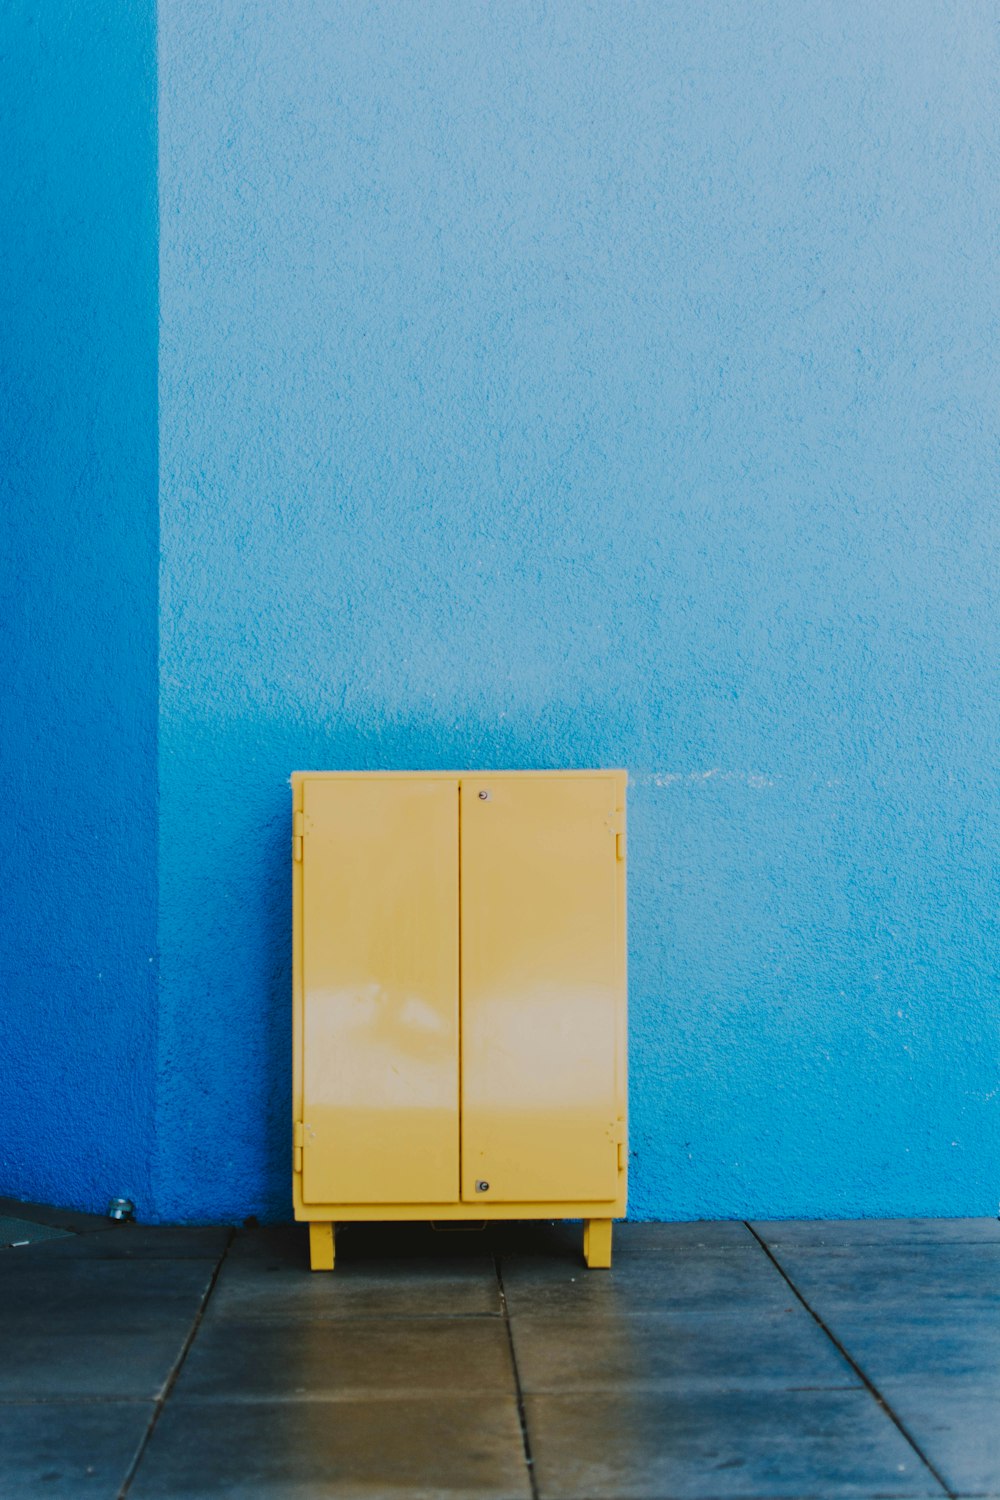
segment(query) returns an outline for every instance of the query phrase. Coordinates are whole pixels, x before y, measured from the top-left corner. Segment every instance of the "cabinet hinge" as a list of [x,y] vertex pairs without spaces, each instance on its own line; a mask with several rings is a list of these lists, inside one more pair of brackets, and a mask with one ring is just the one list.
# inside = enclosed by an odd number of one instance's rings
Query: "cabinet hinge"
[[293,1171],[300,1174],[303,1169],[303,1155],[305,1139],[304,1122],[295,1122],[293,1129]]
[[305,828],[305,816],[303,811],[297,810],[293,813],[293,860],[298,861],[303,860],[303,843]]

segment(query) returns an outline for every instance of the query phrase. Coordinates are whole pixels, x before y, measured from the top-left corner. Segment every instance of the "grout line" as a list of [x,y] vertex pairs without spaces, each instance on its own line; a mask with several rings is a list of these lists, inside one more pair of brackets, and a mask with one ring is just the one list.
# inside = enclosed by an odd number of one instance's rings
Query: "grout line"
[[538,1500],[539,1496],[527,1422],[524,1398],[516,1356],[505,1290],[498,1255],[494,1254],[493,1260],[512,1363],[515,1385],[517,1407],[525,1459],[531,1491],[532,1500]]
[[235,1230],[230,1230],[229,1238],[209,1281],[179,1355],[169,1373],[161,1393],[155,1402],[153,1413],[137,1451],[118,1492],[116,1500],[125,1500],[148,1447],[150,1440],[167,1401],[172,1392],[203,1319],[209,1301],[215,1289],[220,1272],[233,1241]]
[[920,1460],[939,1484],[945,1494],[954,1500],[956,1492],[949,1487],[946,1481],[874,1383],[831,1330],[823,1319],[797,1287],[770,1248],[748,1220],[743,1222],[797,1299],[814,1320],[852,1369],[877,1404],[892,1422]]

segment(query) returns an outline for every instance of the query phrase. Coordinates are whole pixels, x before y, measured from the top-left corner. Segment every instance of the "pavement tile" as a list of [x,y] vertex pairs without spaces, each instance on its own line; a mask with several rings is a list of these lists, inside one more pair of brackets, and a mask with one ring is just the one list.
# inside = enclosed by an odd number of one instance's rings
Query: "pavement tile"
[[234,1317],[242,1320],[333,1319],[384,1317],[415,1318],[499,1315],[502,1310],[494,1260],[485,1256],[462,1260],[457,1257],[364,1261],[338,1259],[333,1273],[312,1272],[302,1263],[289,1264],[286,1256],[246,1255],[236,1258],[226,1256],[208,1311],[209,1320]]
[[821,1316],[834,1307],[874,1308],[904,1303],[917,1310],[957,1311],[960,1305],[968,1309],[1000,1306],[1000,1243],[937,1243],[909,1246],[827,1248],[809,1247],[776,1247],[773,1254],[785,1273]]
[[660,1223],[621,1223],[614,1226],[614,1253],[630,1256],[636,1254],[658,1254],[675,1249],[688,1253],[702,1249],[757,1249],[757,1242],[743,1221],[684,1221]]
[[0,1263],[0,1325],[4,1332],[5,1359],[0,1364],[0,1401],[84,1397],[150,1398],[158,1395],[182,1349],[211,1278],[213,1263],[200,1261],[87,1261],[52,1264],[40,1255],[9,1268],[6,1259]]
[[963,1315],[957,1308],[945,1313],[926,1313],[901,1300],[887,1307],[871,1309],[835,1309],[823,1321],[871,1382],[881,1389],[884,1382],[941,1378],[968,1384],[988,1381],[1000,1373],[1000,1306]]
[[888,1382],[885,1397],[910,1434],[955,1495],[1000,1495],[1000,1365],[995,1366],[988,1384],[978,1386],[968,1380]]
[[895,1426],[866,1391],[705,1391],[694,1394],[640,1391],[576,1395],[530,1395],[525,1398],[530,1439],[540,1500],[743,1500],[799,1500],[803,1497],[896,1497],[941,1496],[944,1492]]
[[769,1245],[808,1245],[831,1248],[850,1246],[865,1246],[1000,1242],[1000,1218],[974,1218],[932,1219],[791,1220],[777,1221],[752,1221],[752,1228]]
[[174,1390],[171,1400],[327,1400],[345,1398],[385,1399],[492,1392],[496,1399],[512,1399],[516,1391],[507,1329],[501,1319],[429,1319],[368,1321],[358,1319],[338,1322],[297,1319],[284,1322],[241,1323],[230,1320],[202,1324]]
[[511,1316],[582,1312],[628,1317],[672,1310],[721,1310],[752,1307],[777,1311],[798,1302],[787,1283],[757,1246],[745,1248],[678,1250],[660,1253],[620,1255],[609,1270],[592,1270],[552,1258],[531,1257],[505,1258],[500,1261],[504,1291]]
[[[724,1249],[759,1250],[759,1244],[742,1221],[679,1221],[667,1223],[615,1223],[613,1231],[613,1262],[619,1264],[641,1257],[693,1252],[702,1249],[719,1250]],[[523,1255],[535,1258],[554,1258],[576,1266],[582,1265],[583,1226],[579,1223],[522,1221],[491,1226],[495,1249],[501,1256]]]
[[511,1500],[531,1500],[516,1404],[491,1397],[417,1399],[395,1403],[383,1401],[207,1404],[169,1403],[153,1434],[130,1492],[130,1500],[283,1500],[360,1500]]
[[179,1316],[194,1315],[210,1283],[215,1266],[208,1261],[53,1260],[42,1250],[32,1256],[0,1256],[0,1323],[8,1337],[46,1324],[60,1335],[103,1333],[113,1324],[118,1330],[152,1328]]
[[761,1314],[738,1308],[727,1314],[672,1313],[639,1319],[565,1314],[555,1317],[520,1316],[511,1322],[521,1387],[527,1392],[571,1393],[600,1390],[758,1388],[847,1387],[861,1385],[857,1376],[809,1314],[796,1302],[794,1306]]
[[166,1319],[161,1326],[129,1331],[108,1330],[106,1334],[64,1334],[48,1325],[4,1339],[5,1358],[0,1367],[0,1406],[24,1400],[57,1401],[88,1399],[151,1400],[160,1396],[183,1349],[189,1331],[191,1318]]
[[144,1226],[127,1224],[106,1226],[99,1231],[46,1241],[44,1246],[23,1247],[39,1255],[40,1262],[67,1260],[110,1260],[133,1259],[191,1260],[200,1259],[217,1261],[225,1251],[232,1231],[225,1227],[195,1228],[164,1226]]
[[0,1494],[7,1500],[78,1500],[87,1496],[97,1500],[115,1500],[142,1441],[154,1408],[144,1402],[86,1402],[0,1406]]

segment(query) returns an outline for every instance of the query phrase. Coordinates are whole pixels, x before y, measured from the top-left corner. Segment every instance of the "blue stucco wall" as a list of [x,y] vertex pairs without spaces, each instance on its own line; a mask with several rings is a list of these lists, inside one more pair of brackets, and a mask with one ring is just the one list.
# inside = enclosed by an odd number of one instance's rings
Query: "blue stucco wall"
[[906,0],[491,5],[167,0],[161,7],[161,946],[160,1211],[186,1216],[286,1213],[289,1044],[288,772],[294,767],[627,765],[631,773],[632,1212],[641,1216],[992,1213],[1000,1200],[1000,1077],[996,935],[998,660],[995,398],[998,53],[994,6]]
[[129,1195],[144,1213],[152,1211],[151,1137],[155,1049],[157,612],[156,229],[155,17],[153,4],[135,0],[87,6],[56,0],[40,5],[8,0],[0,16],[0,790],[0,1193],[88,1208],[103,1208],[111,1195]]
[[[883,4],[473,5],[160,0],[160,383],[157,401],[157,152],[152,4],[14,3],[0,16],[0,506],[3,546],[0,886],[0,1191],[94,1208],[126,1192],[147,1218],[287,1213],[288,989],[287,775],[292,766],[627,765],[631,772],[633,1212],[642,1215],[989,1213],[997,1209],[998,1112],[996,399],[997,38],[990,5]],[[163,544],[157,583],[157,471]]]
[[8,4],[0,21],[4,639],[0,1153],[5,1191],[92,1207],[128,1191],[146,1216],[198,1218],[287,1211],[288,980],[287,773],[294,766],[627,764],[632,773],[633,1210],[639,1214],[991,1213],[997,1207],[997,578],[993,254],[996,219],[997,42],[987,4],[550,6],[161,4],[160,755],[161,998],[156,1002],[156,211],[151,6],[80,6]]

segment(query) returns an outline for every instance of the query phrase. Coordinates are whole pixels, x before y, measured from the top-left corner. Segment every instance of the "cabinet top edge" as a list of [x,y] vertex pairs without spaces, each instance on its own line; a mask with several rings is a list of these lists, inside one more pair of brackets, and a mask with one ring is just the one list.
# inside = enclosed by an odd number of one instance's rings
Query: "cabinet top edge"
[[524,777],[560,779],[608,776],[628,780],[628,773],[624,768],[594,767],[585,769],[546,770],[497,770],[488,768],[457,770],[381,770],[375,771],[353,770],[325,770],[293,771],[290,775],[290,782],[294,785],[306,780],[335,779],[365,780],[372,779],[403,779],[458,780],[465,778],[520,778]]

